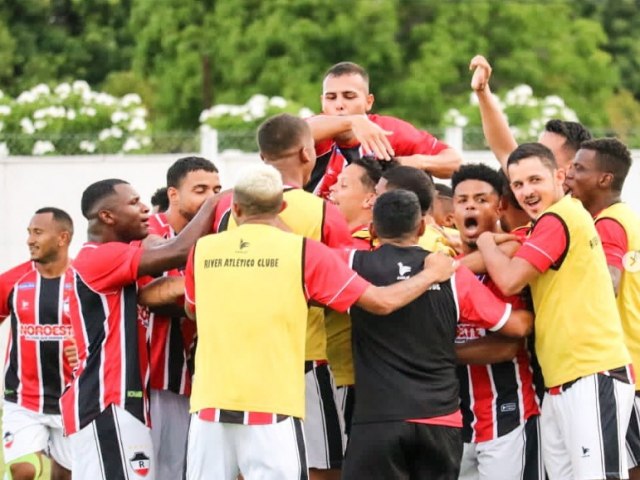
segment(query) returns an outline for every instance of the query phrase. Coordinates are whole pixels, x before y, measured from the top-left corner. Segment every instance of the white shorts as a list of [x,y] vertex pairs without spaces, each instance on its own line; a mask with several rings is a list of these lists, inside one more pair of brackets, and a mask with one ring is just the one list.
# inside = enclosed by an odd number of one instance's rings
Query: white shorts
[[309,468],[320,469],[339,469],[342,465],[346,444],[345,424],[339,404],[334,379],[329,366],[326,362],[317,362],[305,361],[305,416],[304,427],[309,464]]
[[465,443],[458,480],[544,480],[544,471],[539,444],[539,419],[537,415],[529,418],[526,422],[507,434],[495,439],[478,443]]
[[151,438],[150,429],[124,409],[111,405],[89,424],[76,433],[70,436],[72,451],[72,470],[73,478],[92,480],[132,480],[137,479],[154,480],[156,468]]
[[626,437],[626,443],[628,458],[628,465],[630,469],[640,465],[640,396],[639,398],[640,392],[636,392],[628,429]]
[[156,461],[156,480],[172,480],[181,479],[184,472],[186,449],[190,417],[189,410],[189,399],[183,395],[177,394],[167,390],[155,390],[151,391],[150,403],[152,427],[151,432],[154,454]]
[[625,452],[625,437],[628,426],[634,399],[635,386],[599,373],[580,378],[559,394],[545,394],[540,421],[543,458],[550,479],[575,479],[628,478],[627,456]]
[[69,439],[63,436],[62,420],[60,415],[52,414],[43,414],[31,411],[12,402],[4,401],[2,420],[4,455],[4,462],[8,463],[25,455],[38,452],[43,452],[54,460],[61,466],[67,469],[71,469],[71,448]]
[[219,480],[235,480],[240,472],[245,480],[264,479],[293,480],[307,480],[308,476],[303,429],[301,420],[290,417],[278,423],[266,425],[249,425],[213,422],[200,419],[197,414],[192,414],[188,438],[186,480],[214,479]]

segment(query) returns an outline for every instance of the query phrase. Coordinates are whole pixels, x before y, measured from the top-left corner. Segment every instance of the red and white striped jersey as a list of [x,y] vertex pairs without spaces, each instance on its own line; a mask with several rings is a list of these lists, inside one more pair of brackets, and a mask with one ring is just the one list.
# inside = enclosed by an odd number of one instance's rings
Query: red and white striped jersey
[[[512,431],[532,416],[540,413],[538,400],[533,379],[534,375],[528,349],[522,345],[514,359],[510,361],[486,365],[475,365],[459,366],[457,370],[460,383],[461,409],[463,416],[463,442],[479,443],[500,437]],[[527,308],[527,303],[521,295],[505,297],[486,274],[478,278],[500,299],[511,304],[514,309]],[[488,332],[468,324],[461,317],[455,342],[461,343],[485,336]]]
[[[193,358],[196,336],[196,323],[184,316],[174,317],[164,316],[149,312],[150,342],[151,389],[168,390],[178,394],[190,396],[191,388],[191,379],[193,371]],[[150,217],[149,224],[149,233],[161,236],[166,239],[175,237],[175,233],[168,222],[165,213],[158,213]],[[183,276],[183,270],[175,269],[163,273],[166,276]]]
[[60,414],[59,400],[66,384],[71,380],[71,369],[63,353],[63,343],[72,337],[72,328],[64,301],[72,287],[72,278],[71,269],[58,278],[43,278],[38,272],[32,262],[26,262],[0,275],[0,320],[10,316],[11,326],[5,361],[5,400],[15,403],[34,412],[50,414]]
[[148,399],[149,369],[147,327],[139,318],[137,310],[137,273],[142,251],[141,247],[118,242],[98,243],[85,243],[72,265],[74,271],[73,286],[69,307],[71,321],[78,349],[79,363],[70,386],[63,395],[60,401],[64,428],[67,435],[73,434],[94,420],[98,415],[112,404],[125,409],[142,422],[149,425],[149,406]]

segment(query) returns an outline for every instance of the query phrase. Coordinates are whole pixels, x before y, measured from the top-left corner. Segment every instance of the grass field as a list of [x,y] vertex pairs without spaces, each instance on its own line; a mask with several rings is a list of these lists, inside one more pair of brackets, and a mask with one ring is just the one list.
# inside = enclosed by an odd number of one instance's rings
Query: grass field
[[[50,480],[50,463],[47,457],[44,457],[44,465],[43,474],[41,478],[44,480]],[[5,467],[3,453],[3,448],[0,448],[0,479],[4,479],[4,473]],[[2,412],[0,409],[0,427],[1,425]]]

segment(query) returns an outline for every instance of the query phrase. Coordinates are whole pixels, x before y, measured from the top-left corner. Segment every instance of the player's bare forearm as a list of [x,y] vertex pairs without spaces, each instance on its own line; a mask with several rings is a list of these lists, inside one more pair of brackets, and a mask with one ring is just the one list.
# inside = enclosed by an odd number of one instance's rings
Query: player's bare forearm
[[138,292],[138,304],[146,306],[154,309],[170,305],[176,305],[184,294],[184,277],[162,277],[152,281]]
[[481,91],[476,91],[481,115],[483,132],[489,146],[505,171],[509,155],[516,149],[518,145],[512,133],[499,105],[493,96],[488,85]]
[[[532,275],[531,268],[535,272],[534,268],[524,260],[517,258],[511,258],[501,250],[495,242],[493,234],[484,231],[479,237],[477,243],[478,249],[482,256],[486,270],[492,280],[498,287],[503,294],[509,296],[519,293],[535,275]],[[526,268],[527,264],[530,268]]]
[[494,335],[489,335],[460,344],[456,344],[455,346],[458,363],[462,364],[477,365],[484,365],[503,362],[512,360],[516,355],[522,343],[522,339],[515,339],[496,334]]
[[401,156],[395,157],[402,165],[411,166],[425,171],[436,177],[445,179],[451,177],[454,172],[458,170],[462,162],[459,152],[452,148],[448,148],[436,155],[428,155],[418,154],[407,156]]
[[[470,269],[474,274],[483,274],[488,272],[482,255],[480,251],[475,251],[466,255],[460,259],[460,263]],[[510,258],[512,258],[520,247],[520,243],[516,241],[507,241],[497,245],[502,252]]]
[[315,143],[323,140],[332,139],[339,134],[350,131],[352,127],[351,115],[340,116],[336,115],[318,115],[309,118],[306,120],[311,130]]
[[531,334],[533,330],[534,318],[533,313],[527,310],[512,310],[508,320],[505,324],[499,331],[500,334],[505,336],[517,338],[523,338]]

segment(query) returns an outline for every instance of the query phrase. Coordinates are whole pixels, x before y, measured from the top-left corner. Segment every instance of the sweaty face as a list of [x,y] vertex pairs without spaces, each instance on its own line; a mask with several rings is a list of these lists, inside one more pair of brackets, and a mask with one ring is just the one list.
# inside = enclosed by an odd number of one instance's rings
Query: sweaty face
[[566,172],[570,166],[573,159],[570,150],[565,148],[566,138],[556,133],[544,131],[539,135],[539,143],[540,143],[550,149],[555,157],[558,168],[563,170]]
[[141,202],[140,195],[128,184],[119,184],[114,187],[116,193],[112,198],[108,208],[111,212],[114,222],[114,229],[118,235],[119,240],[127,242],[144,239],[148,233],[149,209],[145,204]]
[[594,195],[597,191],[602,172],[598,168],[598,164],[596,158],[596,152],[592,150],[585,150],[581,149],[577,153],[574,160],[567,172],[564,184],[565,190],[584,204],[588,210]]
[[489,183],[474,179],[463,181],[456,186],[453,197],[454,217],[454,222],[459,232],[462,242],[470,247],[475,248],[478,236],[485,231],[494,232],[499,216],[499,195]]
[[339,176],[336,184],[330,187],[330,191],[329,200],[335,204],[344,216],[349,224],[362,215],[363,211],[369,206],[369,210],[375,196],[374,192],[364,186],[361,179],[366,173],[365,169],[358,165],[351,164],[346,167]]
[[189,171],[181,181],[176,191],[177,195],[174,201],[181,216],[188,221],[194,217],[204,202],[221,190],[221,186],[218,173],[201,170]]
[[564,180],[564,172],[560,170],[551,170],[537,157],[530,157],[521,160],[517,163],[508,166],[508,170],[511,188],[518,202],[531,218],[535,219],[563,196],[562,184]]
[[48,263],[57,259],[60,249],[64,247],[65,242],[61,236],[62,230],[59,224],[55,221],[52,213],[41,213],[33,216],[28,227],[28,236],[27,243],[30,253],[30,260],[40,263]]
[[368,86],[363,77],[357,74],[349,74],[338,76],[327,76],[323,82],[322,105],[322,110],[325,115],[352,115],[365,114],[370,110],[373,103],[373,95],[369,94],[368,90]]

